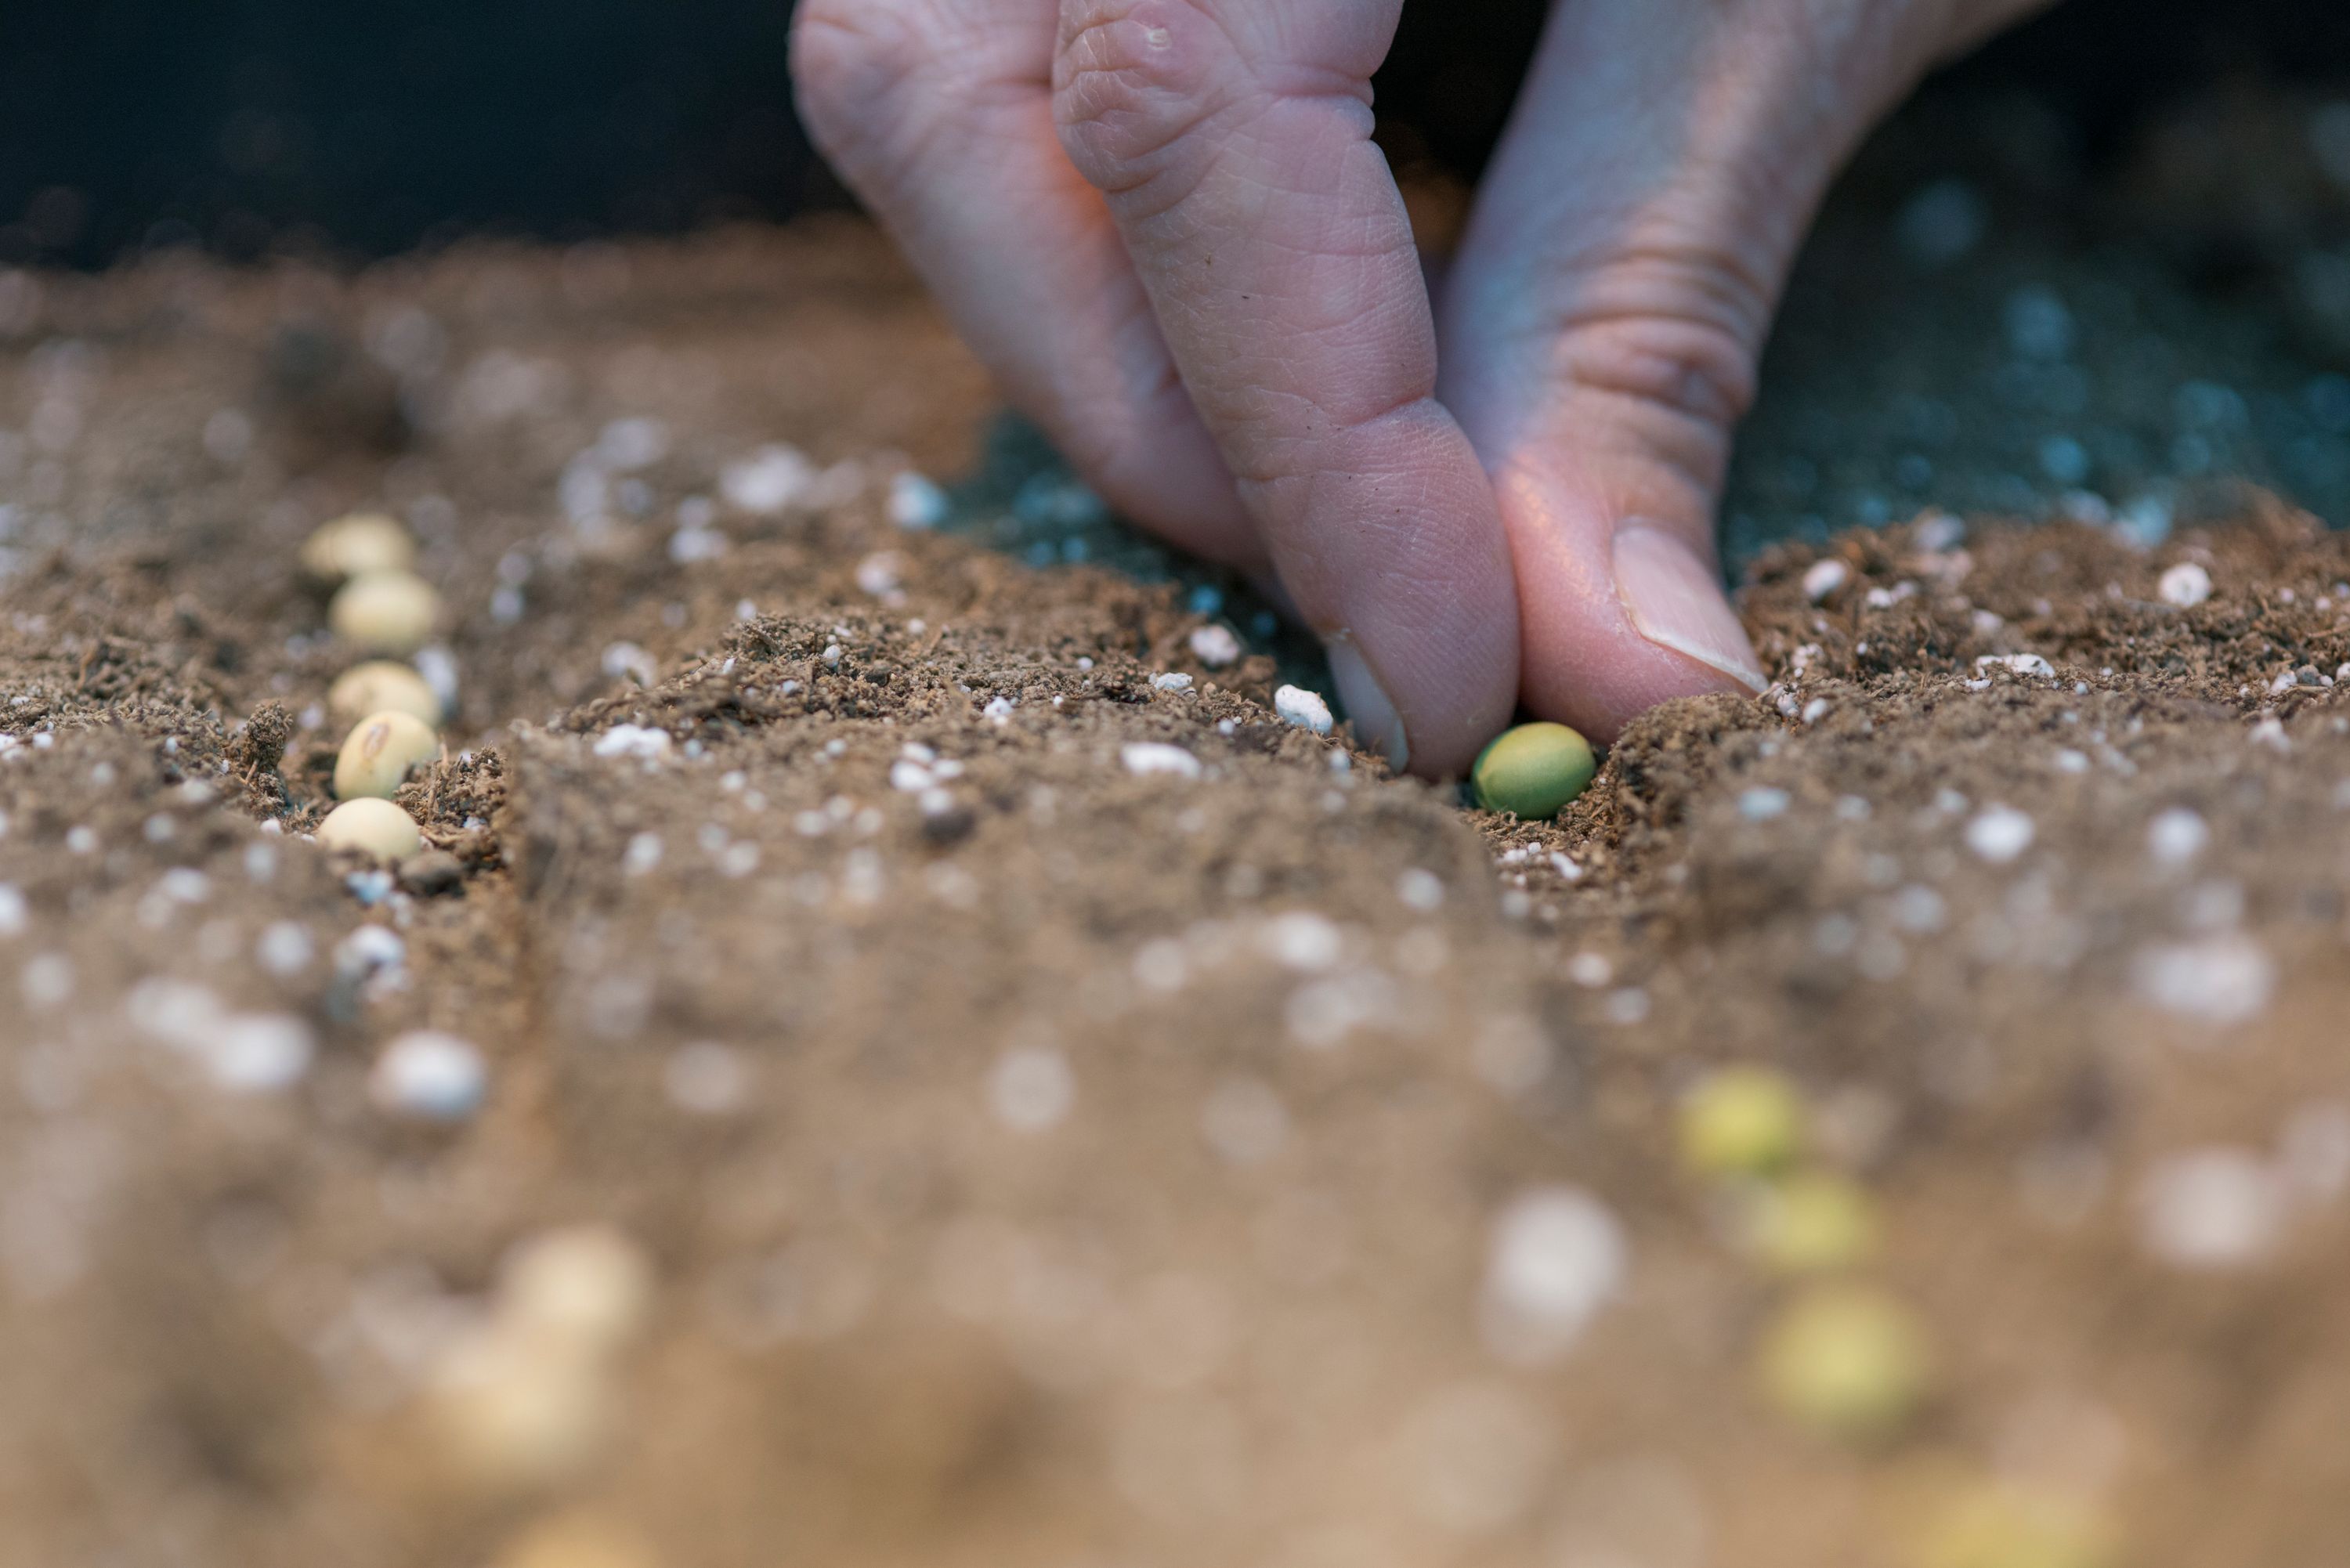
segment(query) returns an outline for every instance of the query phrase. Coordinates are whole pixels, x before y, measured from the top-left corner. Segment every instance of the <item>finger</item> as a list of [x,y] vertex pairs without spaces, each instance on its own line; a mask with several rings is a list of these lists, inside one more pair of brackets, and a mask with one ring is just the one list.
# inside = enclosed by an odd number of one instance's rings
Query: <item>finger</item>
[[1521,583],[1527,705],[1607,739],[1656,701],[1711,691],[1760,690],[1765,680],[1720,582],[1713,517],[1736,424],[1753,395],[1757,363],[1788,269],[1828,181],[1858,139],[1951,37],[1949,7],[1787,0],[1725,6],[1713,0],[1567,0],[1556,9],[1450,279],[1445,302],[1446,401],[1458,411],[1493,474]]
[[1054,127],[1050,79],[1058,0],[805,0],[795,18],[792,57],[799,104],[816,141],[853,189],[888,226],[1013,403],[1035,421],[1113,506],[1182,546],[1249,569],[1263,566],[1263,553],[1226,469],[1181,384],[1142,288],[1100,198],[1071,168]]
[[1492,489],[1458,423],[1434,401],[1434,326],[1402,201],[1370,134],[1368,78],[1389,46],[1401,0],[1066,0],[1057,76],[1063,140],[1078,168],[1105,192],[1192,397],[1232,470],[1299,610],[1331,648],[1333,670],[1360,733],[1423,774],[1455,774],[1509,717],[1516,683],[1515,599]]

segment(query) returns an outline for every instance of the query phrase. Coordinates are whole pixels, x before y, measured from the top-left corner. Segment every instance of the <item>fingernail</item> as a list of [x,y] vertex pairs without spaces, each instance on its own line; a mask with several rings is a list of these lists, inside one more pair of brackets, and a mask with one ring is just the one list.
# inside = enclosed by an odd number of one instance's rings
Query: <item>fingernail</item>
[[1728,602],[1717,575],[1698,552],[1680,537],[1657,525],[1632,519],[1614,537],[1614,566],[1618,594],[1637,630],[1648,640],[1694,659],[1761,692],[1770,684],[1760,669],[1744,629]]
[[1326,652],[1332,674],[1359,742],[1368,749],[1383,753],[1397,773],[1407,770],[1410,754],[1407,734],[1394,707],[1365,658],[1343,632],[1328,643]]

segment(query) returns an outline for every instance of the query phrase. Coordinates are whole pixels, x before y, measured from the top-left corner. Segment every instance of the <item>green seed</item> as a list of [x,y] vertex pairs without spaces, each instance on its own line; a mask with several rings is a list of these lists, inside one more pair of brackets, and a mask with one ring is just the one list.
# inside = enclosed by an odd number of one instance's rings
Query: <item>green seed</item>
[[1856,1285],[1819,1288],[1787,1305],[1767,1332],[1760,1350],[1759,1371],[1763,1391],[1783,1415],[1828,1436],[1863,1442],[1887,1438],[1904,1427],[1926,1397],[1930,1373],[1925,1329],[1905,1305],[1879,1292]]
[[1589,786],[1598,765],[1587,739],[1560,723],[1538,722],[1515,727],[1492,742],[1475,762],[1471,776],[1477,800],[1485,809],[1509,813],[1529,820],[1549,820]]
[[1757,1176],[1785,1168],[1802,1150],[1806,1116],[1802,1095],[1785,1076],[1765,1067],[1734,1067],[1713,1072],[1685,1096],[1679,1110],[1679,1147],[1684,1166],[1701,1177]]
[[1848,1268],[1866,1261],[1874,1250],[1878,1228],[1874,1202],[1863,1189],[1839,1176],[1814,1173],[1797,1175],[1752,1195],[1747,1240],[1757,1257],[1768,1267],[1786,1274],[1823,1273]]

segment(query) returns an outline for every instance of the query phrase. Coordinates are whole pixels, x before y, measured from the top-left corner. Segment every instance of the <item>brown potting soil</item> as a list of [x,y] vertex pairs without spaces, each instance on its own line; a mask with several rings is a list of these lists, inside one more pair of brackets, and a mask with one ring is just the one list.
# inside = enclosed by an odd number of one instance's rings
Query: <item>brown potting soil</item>
[[[2279,500],[2237,492],[2151,545],[2124,527],[1948,518],[1761,550],[1741,597],[1774,691],[1666,707],[1636,725],[1557,824],[1497,819],[1272,714],[1279,647],[1212,584],[1028,561],[890,517],[894,473],[970,472],[988,389],[877,238],[847,223],[559,254],[484,246],[349,276],[161,263],[105,279],[20,281],[0,388],[7,526],[0,694],[0,1563],[1388,1565],[2010,1564],[2320,1568],[2350,1527],[2350,545]],[[1688,1169],[1675,1129],[1690,1090],[1731,1063],[1783,1070],[1808,1106],[1807,1164],[1868,1194],[1880,1242],[1841,1272],[1914,1314],[1929,1363],[1918,1407],[1857,1443],[1798,1422],[1757,1383],[1759,1347],[1807,1284],[1763,1267],[1744,1235],[1751,1192]],[[395,882],[312,844],[338,741],[319,708],[348,662],[296,557],[310,527],[359,506],[408,517],[446,603],[451,753],[401,794],[446,857]],[[452,1444],[433,1403],[517,1241],[588,1220],[630,1239],[653,1278],[642,1330],[558,1427],[577,1449],[510,1474]],[[380,1050],[417,1027],[472,1042],[490,1068],[479,1114],[423,1127],[369,1092]],[[780,504],[720,476],[776,441],[808,457]],[[1013,511],[1094,526],[1048,472]],[[1248,650],[1211,668],[1191,639],[1227,611]]]

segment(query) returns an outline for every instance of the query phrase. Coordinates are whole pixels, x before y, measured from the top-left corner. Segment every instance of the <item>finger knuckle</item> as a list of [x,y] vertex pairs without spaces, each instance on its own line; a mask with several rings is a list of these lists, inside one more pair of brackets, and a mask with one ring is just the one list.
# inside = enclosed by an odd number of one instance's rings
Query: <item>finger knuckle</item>
[[1196,0],[1070,0],[1066,7],[1055,72],[1056,113],[1066,148],[1081,172],[1096,185],[1115,194],[1134,189],[1173,170],[1225,104],[1219,84],[1230,78],[1216,68],[1219,54],[1230,51],[1214,16]]
[[917,0],[803,0],[795,19],[790,55],[796,103],[812,134],[827,152],[846,164],[863,161],[934,57],[924,29],[916,25]]
[[1768,289],[1736,256],[1710,248],[1671,247],[1632,251],[1618,256],[1568,290],[1559,326],[1560,369],[1572,389],[1629,400],[1647,417],[1690,425],[1700,432],[1725,431],[1742,418],[1755,400],[1759,348],[1771,302]]

